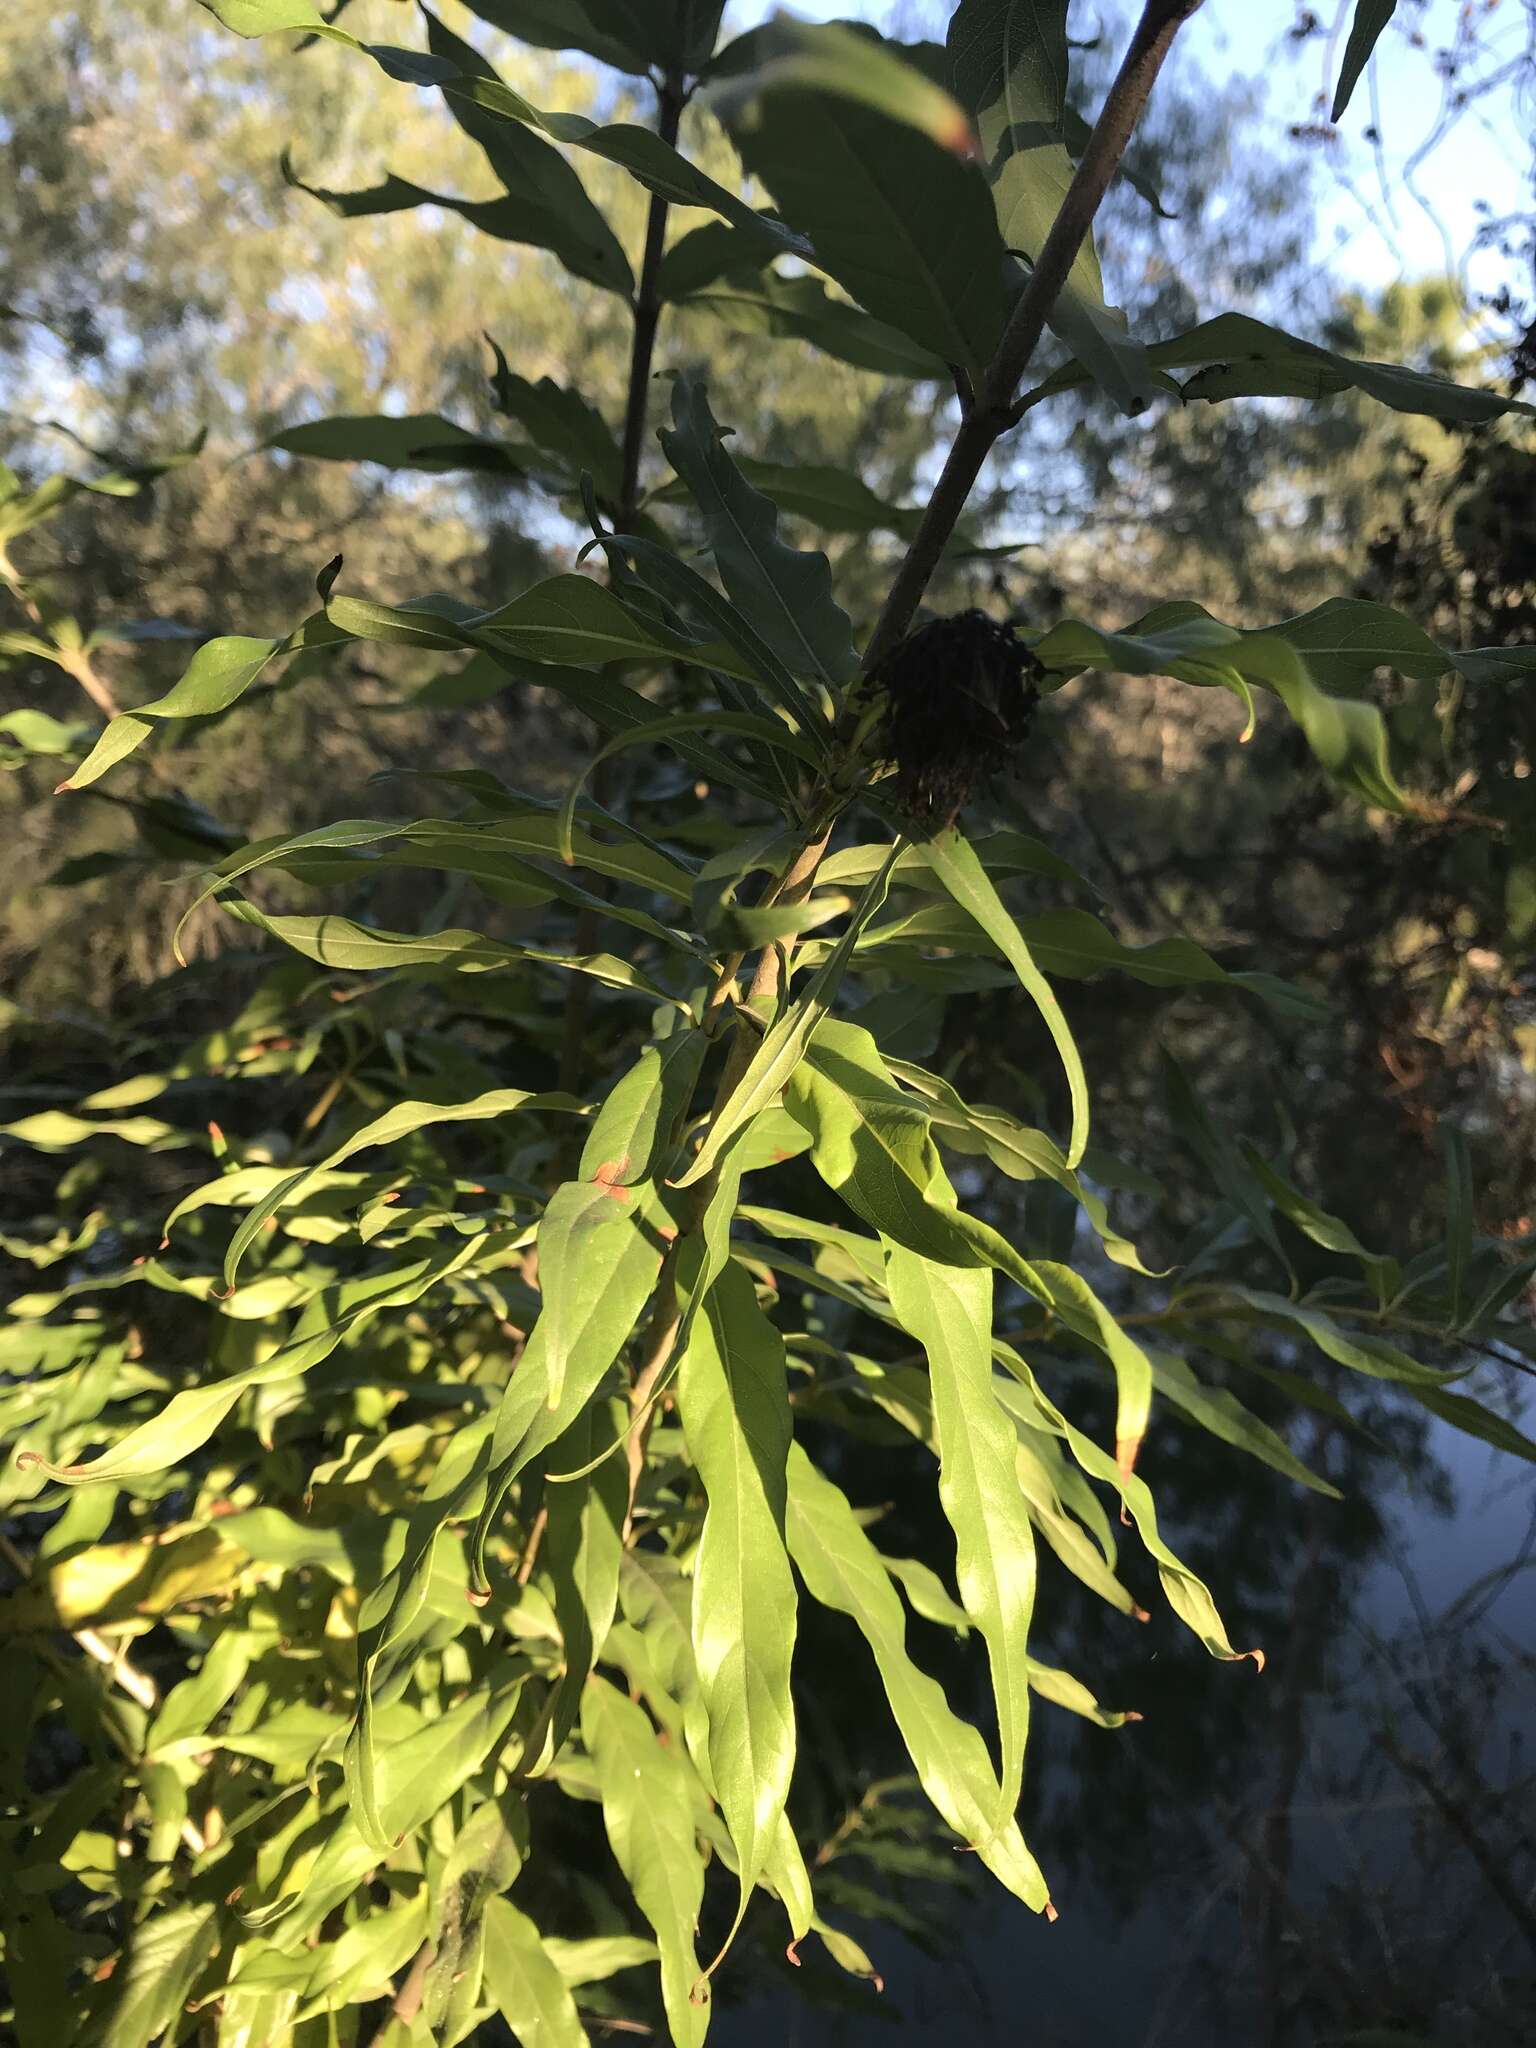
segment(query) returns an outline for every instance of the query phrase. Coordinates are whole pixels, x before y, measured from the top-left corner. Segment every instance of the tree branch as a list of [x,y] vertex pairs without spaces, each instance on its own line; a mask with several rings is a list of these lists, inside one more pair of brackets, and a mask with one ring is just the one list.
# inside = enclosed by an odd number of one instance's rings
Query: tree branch
[[865,670],[873,669],[905,634],[983,465],[997,440],[1014,424],[1012,409],[1017,387],[1128,146],[1176,34],[1202,0],[1148,0],[1063,201],[970,409],[966,412],[932,496],[889,593],[865,654]]

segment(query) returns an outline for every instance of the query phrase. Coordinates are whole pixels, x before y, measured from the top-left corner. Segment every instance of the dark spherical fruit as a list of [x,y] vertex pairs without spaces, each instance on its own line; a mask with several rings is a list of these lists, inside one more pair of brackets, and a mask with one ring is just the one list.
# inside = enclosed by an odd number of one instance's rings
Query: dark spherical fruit
[[931,621],[907,636],[871,674],[870,684],[887,695],[881,734],[883,753],[895,764],[897,800],[915,820],[935,830],[953,823],[979,777],[1008,765],[1028,733],[1039,695],[1035,682],[1040,668],[1012,626],[975,609]]

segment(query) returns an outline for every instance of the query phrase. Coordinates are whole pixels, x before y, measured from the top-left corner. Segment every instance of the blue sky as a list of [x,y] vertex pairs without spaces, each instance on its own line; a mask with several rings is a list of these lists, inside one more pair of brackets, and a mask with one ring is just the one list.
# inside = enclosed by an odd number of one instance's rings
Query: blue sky
[[[1464,0],[1411,0],[1400,6],[1346,115],[1338,142],[1323,146],[1317,181],[1319,259],[1342,282],[1376,290],[1394,280],[1461,268],[1471,292],[1491,290],[1500,282],[1501,267],[1494,257],[1465,258],[1480,222],[1479,200],[1499,216],[1529,203],[1533,156],[1533,112],[1506,87],[1467,112],[1403,183],[1415,152],[1435,131],[1444,89],[1434,66],[1434,51],[1451,43]],[[1324,28],[1298,47],[1287,35],[1300,10],[1291,0],[1208,0],[1186,29],[1172,62],[1193,59],[1211,76],[1264,78],[1272,134],[1283,148],[1291,125],[1322,120],[1354,0],[1314,0]],[[911,34],[915,22],[935,34],[951,9],[934,0],[797,0],[790,10],[806,18],[859,17]],[[1491,7],[1484,0],[1481,29],[1490,53],[1473,75],[1514,57],[1522,47],[1528,16],[1513,0]],[[1085,38],[1125,8],[1073,2],[1071,32]],[[731,13],[742,25],[771,13],[772,8],[738,2]],[[1364,136],[1374,118],[1383,137],[1379,152]],[[1420,32],[1428,47],[1414,49],[1408,37]]]

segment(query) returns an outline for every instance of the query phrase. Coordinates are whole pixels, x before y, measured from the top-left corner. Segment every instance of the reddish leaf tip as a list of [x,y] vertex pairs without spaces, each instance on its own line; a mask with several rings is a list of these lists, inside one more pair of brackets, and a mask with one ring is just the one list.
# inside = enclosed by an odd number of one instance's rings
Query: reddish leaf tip
[[466,1596],[468,1603],[477,1608],[483,1608],[489,1603],[491,1596],[489,1587],[466,1586]]
[[1052,1901],[1047,1899],[1044,1909],[1045,1917],[1048,1923],[1055,1924],[1060,1918],[1059,1912]]
[[1150,1621],[1150,1612],[1138,1606],[1133,1606],[1131,1612],[1134,1619],[1139,1622],[1146,1623]]
[[788,1944],[785,1951],[786,1959],[796,1968],[801,1967],[801,1961],[798,1952],[799,1943],[797,1939]]
[[56,786],[53,793],[57,795],[73,791],[76,786],[71,780],[66,779]]

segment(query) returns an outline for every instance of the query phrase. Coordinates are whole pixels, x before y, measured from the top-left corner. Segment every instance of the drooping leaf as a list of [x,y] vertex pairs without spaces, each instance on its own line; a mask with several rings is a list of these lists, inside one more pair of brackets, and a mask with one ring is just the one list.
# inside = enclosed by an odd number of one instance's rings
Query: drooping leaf
[[701,1692],[708,1718],[708,1746],[714,1789],[738,1856],[741,1913],[768,1863],[783,1819],[795,1755],[795,1717],[789,1688],[797,1603],[785,1545],[786,1462],[792,1435],[782,1339],[759,1307],[746,1271],[729,1263],[714,1282],[697,1317],[677,1377],[677,1397],[685,1438],[708,1500],[694,1571],[692,1630]]
[[691,1996],[699,1974],[694,1941],[705,1876],[696,1838],[692,1789],[684,1759],[658,1740],[643,1710],[601,1678],[593,1678],[582,1693],[582,1736],[596,1768],[609,1844],[643,1914],[655,1932],[660,1953],[663,2000],[677,2048],[700,2048],[707,2032],[710,2010],[707,1998],[695,2005]]
[[[581,1692],[602,1651],[616,1612],[628,1495],[628,1473],[621,1459],[603,1458],[577,1479],[546,1485],[547,1523],[544,1554],[554,1585],[556,1616],[564,1643],[565,1661],[550,1729],[550,1746],[556,1753],[579,1715]],[[621,1403],[614,1400],[603,1413],[603,1403],[592,1403],[550,1448],[549,1463],[552,1471],[586,1468],[605,1444],[622,1432]]]
[[859,306],[830,295],[820,279],[809,275],[783,278],[769,272],[755,285],[728,278],[681,301],[679,309],[708,315],[735,332],[751,336],[804,341],[839,360],[882,375],[917,380],[940,380],[948,374],[942,358],[912,341],[897,325],[873,318]]
[[517,148],[505,151],[506,177],[511,177],[514,152],[524,157],[516,189],[491,200],[441,193],[389,173],[372,186],[349,190],[322,187],[299,176],[285,157],[285,181],[343,219],[365,218],[434,206],[457,214],[481,232],[507,242],[551,250],[574,275],[618,293],[628,293],[633,281],[628,262],[604,219],[590,203],[575,174],[558,152],[527,129],[503,123]]
[[991,1359],[992,1277],[990,1270],[939,1265],[887,1241],[886,1254],[891,1303],[904,1329],[918,1340],[927,1355],[940,1457],[939,1495],[956,1541],[956,1574],[964,1609],[987,1643],[1001,1749],[999,1821],[1011,1820],[1021,1795],[1029,1712],[1029,1634],[1035,1594],[1034,1538],[1015,1475],[1016,1432],[993,1396]]
[[907,1653],[901,1603],[878,1552],[865,1533],[845,1495],[817,1469],[797,1444],[790,1450],[787,1530],[790,1550],[811,1595],[823,1605],[851,1616],[872,1649],[890,1707],[926,1794],[944,1819],[1009,1890],[1038,1912],[1048,1905],[1048,1888],[1011,1815],[999,1825],[999,1789],[978,1730],[953,1715],[938,1684],[913,1663]]
[[1046,1025],[1066,1072],[1073,1119],[1067,1153],[1068,1168],[1079,1165],[1088,1140],[1089,1108],[1086,1077],[1079,1052],[1059,1002],[970,844],[954,827],[921,843],[920,850],[955,900],[1003,951]]
[[183,676],[164,696],[113,719],[84,761],[74,769],[60,790],[83,789],[141,745],[159,723],[220,713],[238,700],[277,657],[302,649],[338,643],[344,636],[320,614],[316,614],[284,639],[264,640],[239,635],[211,640],[198,649]]
[[[1178,388],[1183,399],[1222,400],[1247,396],[1290,397],[1319,401],[1354,389],[1395,411],[1438,419],[1450,424],[1481,425],[1508,413],[1532,415],[1536,406],[1485,388],[1462,385],[1402,366],[1355,359],[1310,342],[1242,313],[1223,313],[1180,336],[1148,346],[1147,359],[1159,370],[1193,369],[1198,373]],[[1023,401],[1030,405],[1087,380],[1089,372],[1072,362],[1055,371]]]

